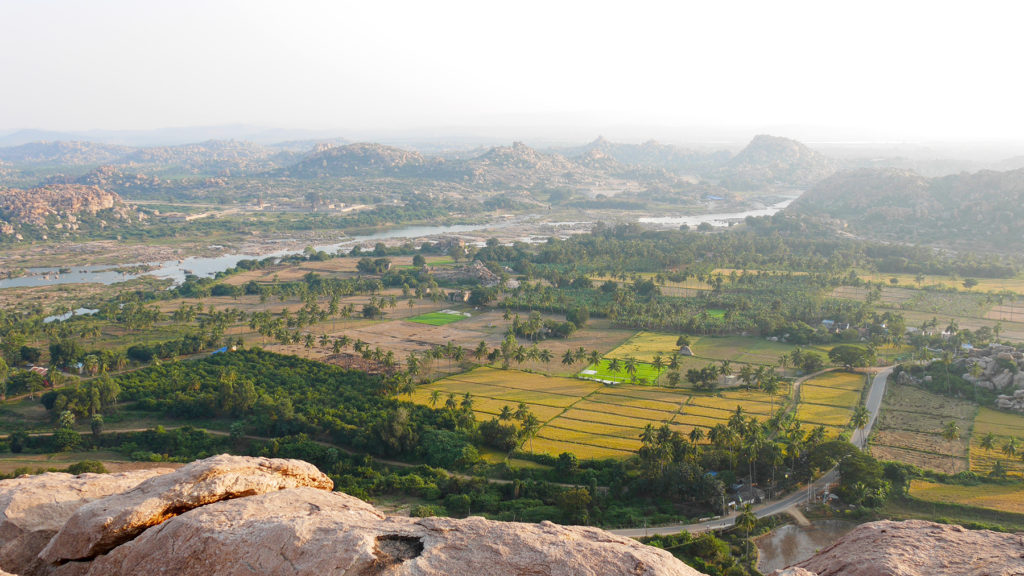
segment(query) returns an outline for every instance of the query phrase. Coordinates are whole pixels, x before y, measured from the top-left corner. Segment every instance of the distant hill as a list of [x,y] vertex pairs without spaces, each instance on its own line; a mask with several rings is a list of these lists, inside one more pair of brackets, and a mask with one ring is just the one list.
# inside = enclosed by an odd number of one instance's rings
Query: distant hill
[[1020,251],[1024,246],[1024,169],[1004,172],[984,171],[933,178],[926,178],[912,171],[893,169],[860,169],[840,172],[820,182],[789,206],[786,211],[840,220],[852,233],[873,238],[948,246],[974,250]]
[[12,164],[35,165],[55,165],[76,166],[106,164],[119,161],[126,157],[133,149],[128,147],[90,142],[70,141],[39,141],[11,147],[0,147],[0,160]]
[[733,157],[717,172],[723,186],[732,189],[755,189],[771,186],[805,187],[812,185],[833,174],[837,168],[837,162],[795,140],[767,135],[757,135],[746,147]]
[[727,150],[705,151],[694,150],[679,146],[664,144],[652,140],[639,144],[632,144],[611,142],[603,137],[599,137],[593,141],[583,146],[558,150],[566,157],[579,160],[596,153],[606,156],[625,166],[662,169],[677,174],[702,174],[725,164],[731,155]]
[[443,164],[442,160],[425,157],[418,152],[372,143],[357,143],[342,146],[324,145],[318,146],[309,154],[296,163],[282,170],[285,175],[295,177],[346,177],[369,176],[409,177],[426,175],[433,168]]
[[234,173],[253,173],[266,171],[294,161],[295,154],[244,141],[232,140],[212,140],[199,143],[171,146],[140,148],[125,157],[119,164],[136,170],[141,169],[151,172],[172,172],[198,174],[227,175]]

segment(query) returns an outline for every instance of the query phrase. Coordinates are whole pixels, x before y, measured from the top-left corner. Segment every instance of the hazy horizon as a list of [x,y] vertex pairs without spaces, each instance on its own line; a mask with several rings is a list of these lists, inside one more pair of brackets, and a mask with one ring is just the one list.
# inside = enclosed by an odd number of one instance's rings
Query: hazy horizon
[[1024,116],[1017,113],[1021,81],[1013,70],[1019,8],[986,1],[964,9],[952,4],[864,2],[851,7],[800,2],[665,6],[652,1],[633,4],[566,2],[493,5],[465,2],[415,3],[293,2],[286,5],[263,1],[97,2],[9,0],[0,5],[0,60],[8,85],[0,111],[0,135],[29,130],[68,132],[242,126],[294,132],[313,131],[348,138],[377,135],[440,136],[581,141],[604,135],[610,139],[737,143],[764,132],[813,141],[892,143],[967,142],[1005,143],[1024,141]]

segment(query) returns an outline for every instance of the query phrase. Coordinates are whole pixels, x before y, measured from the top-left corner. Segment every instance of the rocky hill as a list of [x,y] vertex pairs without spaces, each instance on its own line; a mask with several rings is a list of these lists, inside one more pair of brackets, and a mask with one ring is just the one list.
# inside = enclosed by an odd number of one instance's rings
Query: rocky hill
[[152,173],[169,172],[191,174],[208,174],[224,176],[241,173],[255,173],[270,170],[294,162],[295,154],[263,146],[249,142],[233,140],[213,140],[200,143],[175,146],[141,148],[124,157],[117,165],[128,168]]
[[116,194],[95,186],[72,184],[56,184],[30,189],[0,188],[0,238],[43,237],[51,233],[73,233],[84,227],[105,227],[109,225],[124,223],[140,218],[139,214],[128,205]]
[[421,176],[426,175],[431,167],[441,161],[426,158],[418,152],[372,143],[357,143],[342,146],[320,145],[300,161],[282,171],[285,175],[295,177],[346,177],[369,176],[382,177]]
[[833,174],[838,164],[833,160],[795,140],[767,135],[758,135],[742,150],[717,172],[722,184],[730,189],[757,189],[769,186],[804,187],[812,185]]
[[695,150],[679,146],[664,144],[652,140],[639,144],[633,144],[612,142],[601,136],[582,147],[567,148],[560,151],[565,156],[579,161],[595,152],[608,157],[625,166],[659,169],[681,175],[697,175],[708,174],[727,163],[731,156],[727,150]]
[[961,527],[916,520],[902,522],[882,521],[861,525],[830,547],[791,568],[774,572],[772,576],[875,576],[888,575],[911,576],[1008,576],[1024,574],[1024,543],[1020,534],[1010,534],[981,530],[968,530]]
[[873,238],[990,251],[1018,251],[1024,247],[1024,231],[1020,224],[1024,216],[1024,170],[1004,172],[984,171],[933,178],[926,178],[910,171],[893,169],[861,169],[840,172],[818,183],[790,206],[787,210],[841,221],[852,233]]
[[0,569],[24,576],[110,576],[152,574],[240,576],[244,575],[293,576],[343,574],[354,576],[487,574],[496,576],[529,574],[597,576],[601,575],[696,576],[700,574],[665,552],[595,528],[495,522],[473,517],[467,519],[388,517],[359,499],[332,490],[332,481],[310,464],[295,460],[238,457],[222,455],[198,461],[174,471],[156,470],[108,475],[45,474],[0,482]]

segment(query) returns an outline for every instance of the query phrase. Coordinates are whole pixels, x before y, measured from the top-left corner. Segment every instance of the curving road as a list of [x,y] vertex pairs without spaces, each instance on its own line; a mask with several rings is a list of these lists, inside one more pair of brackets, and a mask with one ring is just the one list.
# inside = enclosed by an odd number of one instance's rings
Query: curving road
[[[680,524],[641,528],[617,529],[608,531],[617,535],[635,538],[661,534],[673,534],[685,531],[695,533],[719,530],[732,527],[738,514],[731,515],[693,524]],[[824,490],[826,486],[838,480],[838,471],[834,467],[810,485],[799,490],[780,500],[765,503],[753,508],[753,512],[759,519],[778,514],[793,506],[806,501],[809,493],[818,493]],[[854,432],[850,441],[859,448],[863,449],[879,412],[888,377],[894,367],[888,367],[877,373],[872,382],[866,401],[866,406],[870,414],[867,426]]]

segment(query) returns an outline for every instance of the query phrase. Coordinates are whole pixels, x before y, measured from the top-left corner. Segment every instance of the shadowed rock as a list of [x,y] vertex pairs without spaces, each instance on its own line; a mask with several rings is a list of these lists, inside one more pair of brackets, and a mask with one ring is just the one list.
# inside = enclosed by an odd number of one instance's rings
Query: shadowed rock
[[80,507],[92,501],[130,490],[142,482],[157,475],[169,473],[172,469],[162,468],[126,472],[114,474],[84,474],[76,476],[64,473],[49,473],[0,481],[0,568],[18,573],[24,572],[34,562],[37,555]]

